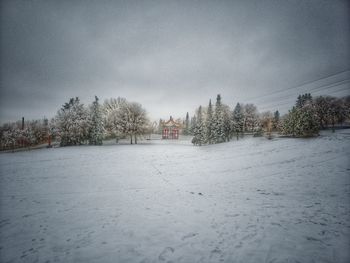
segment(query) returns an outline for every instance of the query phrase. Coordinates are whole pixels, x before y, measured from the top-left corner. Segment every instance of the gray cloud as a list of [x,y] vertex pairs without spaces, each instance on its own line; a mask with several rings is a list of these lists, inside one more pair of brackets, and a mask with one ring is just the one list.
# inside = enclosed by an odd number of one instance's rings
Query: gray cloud
[[[15,120],[23,116],[30,118],[52,117],[61,105],[71,97],[78,96],[86,103],[90,102],[95,94],[102,99],[120,96],[142,103],[153,118],[166,117],[171,114],[180,118],[200,104],[206,104],[209,98],[215,98],[217,93],[221,93],[225,102],[232,105],[238,101],[249,102],[251,98],[266,94],[339,71],[350,68],[349,61],[349,5],[346,1],[120,1],[5,1],[1,3],[1,121]],[[255,101],[260,108],[265,109],[271,100],[279,101],[277,96]],[[290,94],[292,103],[298,91],[285,93]]]

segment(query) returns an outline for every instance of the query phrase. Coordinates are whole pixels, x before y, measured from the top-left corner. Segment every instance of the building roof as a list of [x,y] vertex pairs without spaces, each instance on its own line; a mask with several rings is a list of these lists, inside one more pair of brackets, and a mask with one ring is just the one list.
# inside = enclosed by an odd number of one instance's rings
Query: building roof
[[170,116],[170,119],[168,121],[164,122],[163,123],[163,127],[174,127],[181,128],[181,124],[173,120],[172,116]]

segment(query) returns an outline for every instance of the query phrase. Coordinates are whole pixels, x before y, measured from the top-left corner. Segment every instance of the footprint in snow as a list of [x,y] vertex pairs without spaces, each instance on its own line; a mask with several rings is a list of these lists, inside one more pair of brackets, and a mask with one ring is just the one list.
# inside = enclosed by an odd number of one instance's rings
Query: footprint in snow
[[160,254],[158,258],[160,259],[158,260],[165,261],[167,256],[168,255],[171,253],[174,253],[175,249],[171,247],[166,247]]
[[198,233],[190,233],[182,237],[182,241],[183,240],[194,237],[198,235]]

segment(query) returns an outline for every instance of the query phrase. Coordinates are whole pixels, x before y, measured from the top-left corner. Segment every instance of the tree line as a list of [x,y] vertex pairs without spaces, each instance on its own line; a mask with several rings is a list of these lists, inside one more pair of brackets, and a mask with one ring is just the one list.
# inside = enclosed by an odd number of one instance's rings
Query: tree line
[[72,98],[61,107],[54,118],[50,120],[46,119],[42,120],[26,121],[24,125],[19,122],[8,123],[1,126],[0,131],[0,145],[1,149],[13,149],[21,147],[28,147],[49,141],[54,139],[60,142],[60,146],[80,145],[84,144],[97,145],[101,145],[104,138],[116,138],[117,140],[121,138],[129,138],[131,144],[137,143],[138,137],[142,136],[150,132],[150,122],[147,116],[146,111],[141,104],[134,102],[130,102],[123,98],[112,99],[107,100],[101,105],[97,96],[95,96],[95,100],[87,107],[82,103],[78,97]]
[[247,104],[237,103],[233,109],[223,103],[219,93],[213,106],[210,99],[207,107],[199,106],[194,116],[190,120],[188,112],[184,121],[184,134],[193,136],[192,143],[196,145],[214,144],[229,141],[233,138],[238,139],[248,133],[258,137],[265,133],[270,139],[273,132],[292,137],[307,137],[319,135],[319,129],[325,129],[331,127],[334,131],[335,125],[342,125],[345,121],[350,119],[350,96],[339,98],[328,96],[319,96],[314,99],[309,92],[298,96],[295,104],[287,114],[280,116],[278,109],[274,113],[268,112],[259,113],[255,104]]
[[[295,104],[286,115],[281,116],[278,110],[272,113],[268,111],[260,113],[254,104],[237,103],[233,108],[222,102],[221,94],[218,94],[214,105],[210,99],[207,107],[199,106],[191,118],[187,112],[185,120],[177,119],[183,124],[182,134],[192,136],[192,143],[196,145],[215,144],[229,141],[233,139],[237,140],[246,134],[252,134],[257,137],[266,134],[269,139],[273,133],[295,137],[305,137],[318,135],[320,129],[332,128],[334,130],[337,125],[341,125],[350,119],[350,96],[339,98],[328,96],[320,96],[313,98],[309,92],[298,96]],[[157,131],[161,132],[161,120],[158,128],[150,122],[145,110],[140,103],[128,101],[124,98],[110,98],[101,105],[97,96],[91,104],[86,106],[77,98],[72,98],[61,107],[54,118],[48,119],[8,123],[0,126],[0,149],[14,149],[20,147],[28,147],[54,140],[60,142],[60,146],[79,145],[85,144],[96,145],[101,145],[104,139],[114,138],[118,143],[118,139],[129,138],[131,144],[137,143],[139,138]]]

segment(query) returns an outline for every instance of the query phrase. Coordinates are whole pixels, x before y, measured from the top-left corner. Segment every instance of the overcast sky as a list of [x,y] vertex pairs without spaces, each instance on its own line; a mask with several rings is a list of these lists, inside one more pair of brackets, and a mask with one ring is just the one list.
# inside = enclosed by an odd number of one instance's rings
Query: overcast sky
[[[192,115],[196,106],[207,105],[209,98],[215,99],[217,93],[221,94],[224,102],[232,106],[238,101],[245,103],[254,102],[260,110],[275,109],[285,110],[290,107],[298,93],[314,89],[315,95],[324,94],[344,95],[349,93],[350,72],[345,70],[350,70],[349,1],[323,0],[263,1],[131,1],[14,1],[1,1],[1,47],[1,81],[0,122],[18,120],[23,116],[28,119],[54,116],[59,108],[71,97],[79,96],[85,104],[89,104],[96,94],[102,100],[112,97],[125,97],[129,100],[139,102],[145,107],[152,119],[165,118],[169,116],[184,117],[188,110]],[[336,73],[341,73],[296,89],[292,87]],[[334,83],[338,86],[326,87]]]

